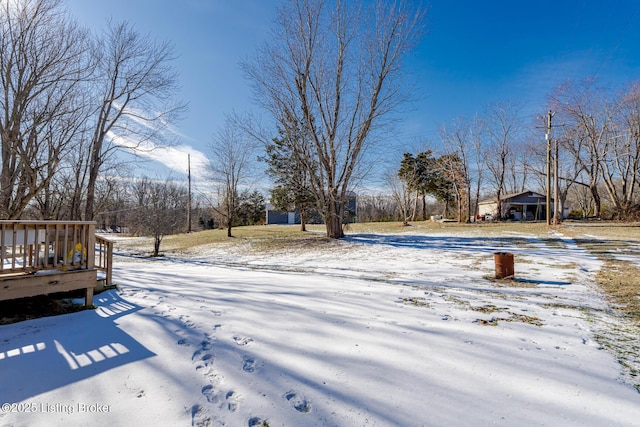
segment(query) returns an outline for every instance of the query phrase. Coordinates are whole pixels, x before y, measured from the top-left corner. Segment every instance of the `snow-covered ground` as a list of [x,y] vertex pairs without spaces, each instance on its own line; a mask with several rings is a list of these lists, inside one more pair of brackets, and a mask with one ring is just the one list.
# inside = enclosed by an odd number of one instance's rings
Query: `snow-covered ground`
[[[343,241],[272,251],[256,251],[247,245],[216,245],[187,254],[152,260],[121,254],[115,258],[114,280],[120,288],[95,296],[96,310],[0,326],[0,402],[6,402],[0,414],[0,426],[207,426],[435,426],[466,425],[629,426],[640,421],[640,395],[616,358],[595,337],[615,338],[613,330],[625,329],[592,284],[601,263],[568,239],[552,242],[517,233],[489,236],[472,232],[454,235],[421,234],[415,230],[410,234],[382,235],[353,235]],[[514,252],[517,281],[493,281],[495,250]]]

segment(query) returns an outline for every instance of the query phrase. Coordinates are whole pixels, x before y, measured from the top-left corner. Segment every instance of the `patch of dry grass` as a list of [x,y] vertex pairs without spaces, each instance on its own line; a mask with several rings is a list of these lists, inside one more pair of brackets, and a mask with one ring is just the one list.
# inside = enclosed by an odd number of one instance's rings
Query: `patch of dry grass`
[[[239,246],[253,243],[266,249],[270,247],[274,249],[285,247],[294,247],[298,245],[311,245],[328,240],[321,233],[313,232],[302,232],[298,226],[267,225],[269,226],[255,226],[237,227],[232,229],[233,237],[229,238],[225,229],[208,230],[164,236],[160,248],[160,253],[173,252],[184,252],[201,246],[214,244]],[[149,237],[141,237],[130,240],[120,241],[116,245],[134,247],[142,253],[146,252],[151,253],[153,246],[153,239]]]
[[482,306],[476,307],[478,306],[473,306],[470,308],[474,311],[480,312],[488,314],[499,311],[503,311],[508,310],[508,307],[498,307],[492,304],[487,304]]
[[248,240],[276,240],[280,239],[292,241],[312,239],[319,237],[316,233],[307,233],[300,231],[299,226],[278,226],[271,225],[267,226],[257,226],[237,227],[232,229],[233,238],[227,237],[227,231],[222,229],[201,231],[188,234],[182,234],[166,236],[162,242],[161,249],[171,251],[178,251],[203,245],[219,243],[232,243],[236,241],[242,242]]
[[399,222],[361,223],[349,224],[346,233],[410,233],[413,231],[424,233],[425,232],[438,232],[436,233],[449,232],[453,233],[474,231],[480,234],[485,234],[489,236],[506,233],[529,233],[535,235],[548,237],[549,233],[546,224],[538,223],[508,222],[500,223],[496,222],[474,223],[469,224],[450,222],[415,221],[406,226]]
[[429,308],[430,304],[428,303],[426,298],[422,297],[404,297],[399,300],[399,302],[401,302],[405,304],[410,305],[421,307],[425,307]]
[[510,312],[511,316],[506,318],[498,317],[493,317],[489,320],[483,319],[477,319],[473,322],[485,326],[497,326],[501,322],[516,322],[525,323],[540,327],[544,324],[541,319],[533,316],[529,316],[520,314],[514,314]]
[[[531,281],[527,281],[520,279],[516,277],[511,277],[500,279],[495,278],[494,274],[489,275],[484,275],[483,278],[488,281],[492,282],[498,287],[528,288],[533,288],[537,286],[535,282]],[[519,260],[518,263],[521,264],[525,262]]]
[[565,226],[565,233],[572,236],[578,245],[596,256],[604,263],[596,277],[596,281],[616,310],[624,314],[636,325],[640,325],[640,269],[637,264],[624,260],[618,259],[619,254],[640,256],[640,227],[636,224],[597,224],[585,226]]
[[[228,244],[252,242],[266,249],[270,247],[276,249],[308,243],[316,245],[326,243],[331,240],[324,237],[325,225],[307,225],[307,232],[302,232],[299,225],[267,225],[236,227],[232,229],[233,238],[227,238],[226,229],[209,230],[165,236],[161,245],[161,251],[170,252],[174,251],[178,252],[199,246],[220,243]],[[545,224],[512,222],[506,223],[485,223],[469,224],[445,223],[426,221],[417,221],[405,226],[400,222],[358,223],[347,225],[345,234],[372,233],[433,233],[451,232],[452,234],[464,232],[473,232],[482,236],[493,237],[506,233],[524,233],[551,240],[549,236],[549,231]],[[141,238],[136,240],[135,245],[144,250],[152,248],[152,238]],[[521,244],[528,244],[524,238]]]
[[576,236],[594,236],[602,239],[611,240],[620,240],[624,241],[633,240],[640,241],[640,223],[615,223],[611,222],[603,223],[590,222],[584,223],[576,223],[568,222],[561,225],[561,230],[566,233]]
[[611,259],[607,259],[597,275],[597,280],[609,299],[617,310],[629,317],[638,325],[640,325],[640,271],[635,264],[627,261]]

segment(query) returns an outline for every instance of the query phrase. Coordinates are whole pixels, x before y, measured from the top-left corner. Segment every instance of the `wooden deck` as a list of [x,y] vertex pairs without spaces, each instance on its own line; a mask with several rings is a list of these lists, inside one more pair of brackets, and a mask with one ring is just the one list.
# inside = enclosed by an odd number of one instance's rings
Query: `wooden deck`
[[103,273],[104,278],[98,278],[99,288],[104,289],[105,286],[112,286],[112,274],[113,250],[114,242],[104,237],[99,236],[95,236],[95,268]]
[[99,270],[104,271],[106,284],[111,284],[112,244],[109,240],[95,236],[95,222],[83,221],[21,221],[1,220],[0,225],[0,300],[7,300],[61,292],[66,292],[81,289],[85,289],[85,306],[93,305],[93,294]]

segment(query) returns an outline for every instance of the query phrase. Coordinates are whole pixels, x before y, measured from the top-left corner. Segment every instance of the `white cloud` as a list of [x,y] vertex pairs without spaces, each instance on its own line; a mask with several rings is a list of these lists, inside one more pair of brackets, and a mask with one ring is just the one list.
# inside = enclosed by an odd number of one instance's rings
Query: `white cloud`
[[158,162],[179,173],[186,174],[189,168],[189,155],[191,164],[191,173],[193,178],[205,180],[208,176],[209,161],[204,153],[188,145],[159,146],[150,141],[146,141],[142,143],[133,140],[129,138],[116,135],[111,131],[108,135],[109,139],[118,146],[134,151],[136,155]]

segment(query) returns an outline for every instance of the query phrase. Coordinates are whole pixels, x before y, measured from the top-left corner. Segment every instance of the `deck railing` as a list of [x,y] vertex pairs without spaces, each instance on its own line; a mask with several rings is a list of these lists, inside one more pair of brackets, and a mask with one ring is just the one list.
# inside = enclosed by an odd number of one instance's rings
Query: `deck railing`
[[95,245],[95,223],[86,221],[23,221],[1,220],[0,225],[0,274],[23,273],[32,273],[44,270],[65,270],[91,269],[95,268],[95,253],[93,249]]
[[[0,301],[75,290],[85,289],[85,304],[91,307],[97,280],[95,221],[34,221],[0,220]],[[111,263],[101,263],[99,269],[108,268],[108,277],[110,277]]]
[[112,270],[113,248],[114,242],[101,236],[95,236],[95,249],[96,253],[95,264],[95,268],[104,272],[105,276],[104,278],[105,282],[105,286],[112,286]]

